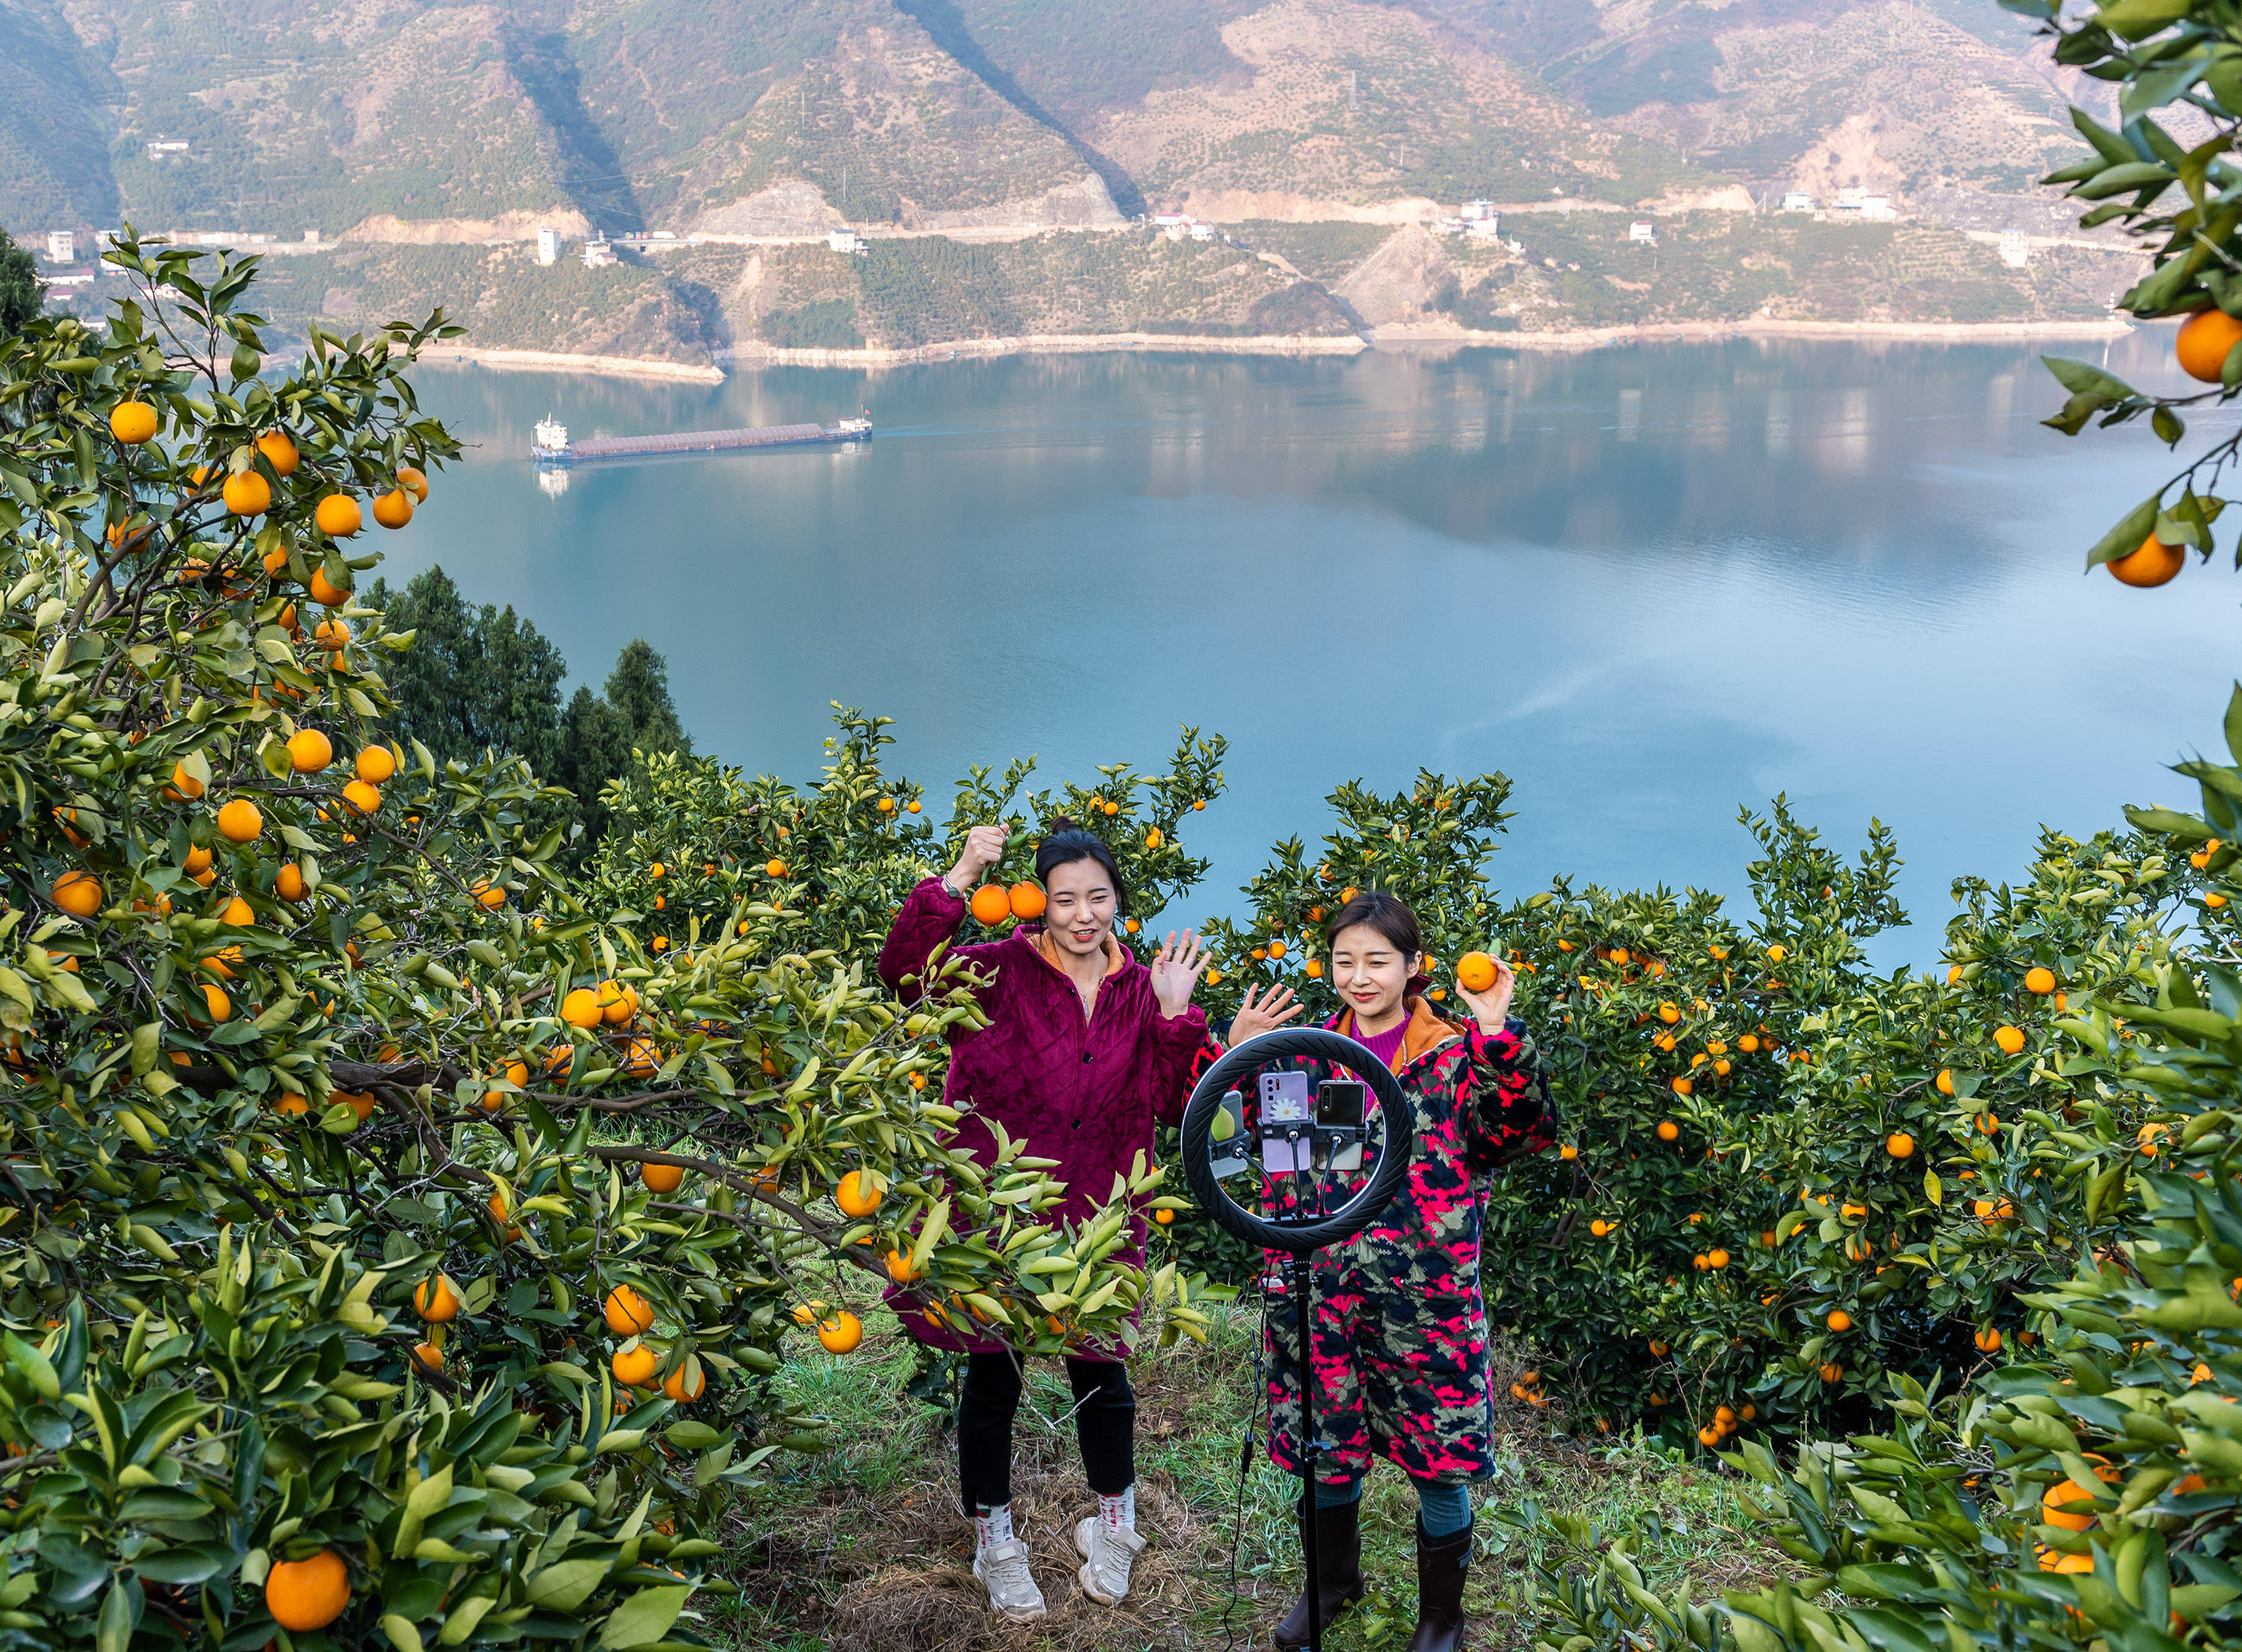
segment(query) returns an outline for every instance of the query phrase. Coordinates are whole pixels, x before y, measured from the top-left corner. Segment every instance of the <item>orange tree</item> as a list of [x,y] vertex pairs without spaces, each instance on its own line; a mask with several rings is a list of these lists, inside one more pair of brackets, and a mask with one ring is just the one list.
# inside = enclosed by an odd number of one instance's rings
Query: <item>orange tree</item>
[[368,524],[403,528],[457,444],[417,409],[406,370],[444,320],[340,339],[318,331],[300,363],[265,375],[260,319],[245,308],[256,268],[127,238],[110,256],[138,289],[104,331],[46,320],[0,344],[0,525],[6,532],[0,639],[0,1633],[43,1646],[304,1646],[559,1641],[616,1649],[693,1641],[714,1499],[778,1449],[817,1449],[822,1426],[779,1405],[769,1381],[789,1332],[844,1352],[863,1333],[849,1306],[894,1272],[929,1278],[953,1308],[1055,1349],[1052,1316],[1100,1336],[1196,1332],[1182,1281],[1112,1263],[1109,1241],[1156,1171],[1072,1230],[1039,1219],[1059,1193],[1017,1150],[983,1169],[949,1145],[956,1118],[922,1084],[970,1000],[948,991],[906,1015],[833,951],[791,886],[742,886],[691,946],[654,948],[643,913],[557,873],[541,788],[517,759],[446,764],[378,740],[382,659],[411,643],[352,599]]

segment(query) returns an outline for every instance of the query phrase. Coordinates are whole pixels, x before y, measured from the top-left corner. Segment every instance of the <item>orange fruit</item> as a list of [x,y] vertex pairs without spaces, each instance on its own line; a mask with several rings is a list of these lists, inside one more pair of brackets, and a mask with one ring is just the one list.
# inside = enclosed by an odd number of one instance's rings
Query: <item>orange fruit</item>
[[265,1600],[268,1610],[279,1626],[294,1634],[319,1630],[339,1617],[348,1606],[352,1594],[347,1568],[343,1558],[334,1549],[323,1549],[304,1560],[276,1562],[269,1568],[265,1583]]
[[1163,1227],[1173,1224],[1176,1214],[1172,1209],[1162,1208],[1153,1212],[1153,1221]]
[[2185,547],[2165,545],[2151,534],[2138,548],[2125,556],[2112,559],[2104,565],[2113,578],[2126,585],[2138,588],[2151,588],[2164,585],[2177,576],[2185,564]]
[[1830,1331],[1842,1334],[1852,1328],[1853,1321],[1849,1313],[1843,1309],[1835,1309],[1828,1314],[1826,1322]]
[[660,1362],[659,1356],[652,1348],[641,1346],[617,1351],[611,1358],[610,1368],[617,1381],[628,1387],[640,1387],[650,1381]]
[[386,746],[373,745],[361,749],[355,759],[354,772],[357,779],[374,786],[384,784],[396,772],[397,764],[395,754]]
[[381,795],[377,786],[361,779],[353,779],[345,785],[341,793],[345,802],[359,815],[371,815],[378,812],[381,806]]
[[270,509],[272,500],[271,487],[261,474],[253,470],[229,476],[222,488],[222,498],[228,511],[236,516],[245,517],[261,514]]
[[205,791],[204,782],[185,769],[183,762],[175,765],[170,781],[170,792],[187,799],[200,799]]
[[862,1342],[863,1326],[856,1316],[846,1311],[841,1311],[819,1322],[818,1335],[822,1344],[830,1354],[843,1354],[851,1352]]
[[105,898],[102,884],[90,873],[81,871],[71,871],[59,876],[50,887],[50,898],[59,909],[80,918],[91,918],[102,908]]
[[1032,920],[1041,917],[1046,908],[1046,898],[1043,888],[1032,882],[1024,881],[1012,886],[1007,893],[1007,905],[1011,916],[1021,920]]
[[685,1167],[668,1164],[646,1163],[641,1166],[641,1180],[648,1191],[658,1194],[670,1194],[681,1185],[685,1174]]
[[1997,1352],[2003,1345],[2003,1334],[1998,1329],[1988,1327],[1978,1330],[1973,1336],[1974,1344],[1981,1352],[1989,1354]]
[[231,1000],[227,993],[214,983],[203,983],[201,987],[209,1017],[214,1022],[222,1023],[230,1020],[232,1010]]
[[299,773],[319,772],[331,765],[333,756],[332,744],[327,736],[315,729],[302,728],[287,741],[287,747],[292,770]]
[[622,1285],[613,1288],[603,1301],[605,1321],[610,1331],[619,1335],[628,1336],[641,1334],[651,1329],[654,1321],[654,1310],[648,1298],[632,1287]]
[[836,1206],[844,1215],[856,1220],[869,1215],[882,1201],[884,1194],[871,1173],[863,1170],[853,1170],[841,1177],[834,1195]]
[[1954,1077],[1950,1069],[1943,1069],[1937,1073],[1935,1082],[1935,1087],[1940,1094],[1950,1097],[1956,1094]]
[[1325,966],[1319,960],[1309,959],[1303,966],[1304,973],[1312,979],[1320,979],[1324,973]]
[[1491,989],[1498,978],[1498,971],[1494,961],[1489,954],[1478,951],[1466,952],[1459,960],[1456,967],[1458,984],[1466,991],[1476,993]]
[[1723,1248],[1715,1247],[1708,1253],[1707,1260],[1708,1267],[1714,1270],[1723,1269],[1728,1266],[1731,1259],[1729,1254]]
[[2055,991],[2056,979],[2051,971],[2041,966],[2035,966],[2027,972],[2024,983],[2026,990],[2037,995],[2048,995]]
[[231,841],[239,844],[253,841],[260,836],[264,828],[263,816],[257,806],[246,799],[236,798],[223,806],[218,813],[216,822],[218,832]]
[[698,1400],[706,1390],[707,1383],[705,1373],[696,1357],[688,1355],[685,1361],[671,1373],[663,1384],[663,1391],[671,1400],[681,1403],[689,1403]]
[[1834,1362],[1824,1362],[1819,1368],[1819,1378],[1826,1384],[1834,1384],[1841,1381],[1844,1374],[1842,1366]]
[[784,859],[775,857],[767,861],[764,868],[766,875],[774,879],[785,877],[789,871],[788,865]]
[[299,453],[292,438],[285,430],[270,431],[256,439],[255,447],[277,475],[284,478],[292,475],[299,465]]
[[2014,1026],[2004,1025],[1995,1029],[1992,1039],[2003,1053],[2012,1056],[2021,1053],[2026,1041],[2024,1033]]
[[423,1341],[414,1345],[411,1351],[413,1364],[424,1374],[437,1374],[443,1369],[442,1350],[433,1341]]
[[134,445],[144,444],[154,437],[158,428],[158,414],[154,405],[135,399],[120,402],[113,408],[110,417],[110,426],[115,438],[124,445]]
[[885,1268],[890,1279],[898,1283],[910,1283],[923,1276],[923,1270],[913,1267],[909,1254],[898,1248],[888,1252],[884,1260]]
[[326,606],[332,607],[343,605],[349,600],[350,592],[347,588],[336,586],[328,581],[322,568],[314,568],[307,587],[308,593],[313,600]]
[[471,892],[479,905],[487,910],[496,911],[504,906],[507,898],[507,892],[502,885],[496,884],[487,878],[480,878],[472,886]]
[[2084,1531],[2094,1525],[2097,1516],[2091,1512],[2074,1512],[2064,1508],[2063,1505],[2077,1502],[2091,1502],[2094,1494],[2071,1479],[2067,1478],[2048,1488],[2043,1496],[2042,1514],[2044,1523],[2073,1531]]
[[1896,1160],[1904,1160],[1911,1156],[1915,1149],[1915,1141],[1911,1135],[1903,1132],[1895,1132],[1887,1137],[1885,1145],[1888,1154]]
[[447,1276],[440,1273],[420,1283],[415,1289],[413,1300],[416,1313],[426,1321],[436,1323],[448,1322],[458,1316],[461,1304],[456,1287]]
[[[1660,1140],[1670,1143],[1678,1140],[1679,1127],[1674,1120],[1661,1120],[1655,1127],[1655,1134]],[[1686,1083],[1686,1080],[1676,1080],[1677,1085]]]
[[638,1007],[638,998],[634,989],[611,979],[601,982],[595,989],[603,1022],[609,1025],[625,1025],[634,1017]]
[[400,529],[408,524],[413,513],[414,506],[412,496],[401,488],[381,494],[373,500],[372,514],[376,523],[386,529]]
[[246,926],[254,923],[254,911],[241,896],[237,895],[231,898],[220,913],[219,920],[222,924],[233,926]]
[[[527,1084],[529,1076],[527,1064],[518,1060],[506,1063],[496,1076],[502,1076],[518,1089]],[[485,1111],[496,1112],[502,1107],[507,1097],[508,1092],[493,1089],[486,1092],[482,1103]]]
[[1579,1150],[1576,1145],[1568,1143],[1562,1146],[1560,1150],[1561,1160],[1568,1160],[1578,1159]]
[[425,503],[428,495],[429,486],[426,474],[417,467],[406,465],[399,467],[394,475],[401,488],[411,495],[415,504]]
[[2188,375],[2205,383],[2221,383],[2225,361],[2236,343],[2242,340],[2242,323],[2215,308],[2197,312],[2180,326],[2175,338],[2175,353],[2179,365]]
[[578,987],[566,993],[561,1007],[561,1019],[569,1026],[587,1028],[600,1026],[602,1017],[598,993],[590,988]]
[[1010,893],[1004,886],[991,883],[981,886],[975,890],[969,903],[970,912],[975,920],[985,926],[993,926],[1004,921],[1012,915]]

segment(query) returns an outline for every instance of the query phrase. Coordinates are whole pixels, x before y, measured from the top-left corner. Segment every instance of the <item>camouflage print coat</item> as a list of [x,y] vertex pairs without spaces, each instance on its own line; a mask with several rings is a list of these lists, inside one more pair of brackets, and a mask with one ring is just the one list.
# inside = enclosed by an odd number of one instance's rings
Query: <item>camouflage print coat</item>
[[[1490,1474],[1494,1401],[1484,1303],[1479,1282],[1482,1201],[1490,1178],[1507,1160],[1551,1145],[1555,1119],[1537,1051],[1516,1017],[1496,1034],[1437,1017],[1421,999],[1410,1000],[1411,1018],[1394,1069],[1414,1110],[1416,1154],[1400,1193],[1378,1219],[1352,1240],[1315,1255],[1312,1329],[1316,1434],[1326,1444],[1319,1477],[1333,1481],[1360,1476],[1380,1454],[1413,1475],[1447,1484],[1474,1480]],[[1272,1460],[1292,1473],[1299,1468],[1299,1366],[1294,1305],[1272,1261],[1267,1318]],[[1327,1063],[1300,1061],[1315,1080],[1335,1075]],[[1347,1033],[1352,1013],[1343,1012],[1326,1026]]]

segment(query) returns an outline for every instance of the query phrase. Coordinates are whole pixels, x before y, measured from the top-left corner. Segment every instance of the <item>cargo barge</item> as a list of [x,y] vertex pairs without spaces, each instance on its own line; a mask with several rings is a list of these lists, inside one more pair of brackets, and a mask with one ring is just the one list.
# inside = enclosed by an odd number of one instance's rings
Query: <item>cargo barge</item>
[[535,426],[532,451],[533,463],[539,466],[567,465],[611,459],[735,451],[773,446],[854,442],[870,439],[874,426],[868,413],[842,419],[835,426],[809,424],[630,437],[597,438],[571,442],[566,427],[549,416]]

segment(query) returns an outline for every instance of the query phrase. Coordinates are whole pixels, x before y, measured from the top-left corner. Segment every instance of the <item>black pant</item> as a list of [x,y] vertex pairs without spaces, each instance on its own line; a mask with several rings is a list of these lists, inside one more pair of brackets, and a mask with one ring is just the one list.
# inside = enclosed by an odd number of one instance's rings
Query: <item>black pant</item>
[[[1024,1383],[1018,1355],[999,1352],[968,1355],[958,1416],[962,1495],[969,1515],[1010,1502],[1011,1431]],[[1065,1364],[1074,1397],[1077,1435],[1088,1483],[1098,1495],[1118,1495],[1133,1483],[1133,1426],[1136,1401],[1123,1364],[1066,1358]]]

